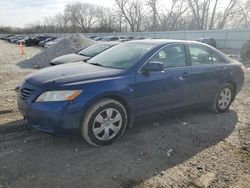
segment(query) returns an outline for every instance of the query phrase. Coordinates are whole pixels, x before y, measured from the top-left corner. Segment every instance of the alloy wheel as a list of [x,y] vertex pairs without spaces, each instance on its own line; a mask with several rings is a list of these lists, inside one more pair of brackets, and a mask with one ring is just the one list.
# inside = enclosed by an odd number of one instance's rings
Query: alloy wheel
[[232,99],[232,93],[231,89],[227,88],[223,88],[225,89],[222,89],[219,95],[218,103],[218,107],[223,110],[227,108],[230,104]]
[[119,111],[113,108],[107,108],[98,113],[95,118],[93,122],[93,128],[92,126],[93,135],[99,140],[106,141],[110,140],[116,136],[119,132],[122,126],[122,122],[123,120],[121,115]]

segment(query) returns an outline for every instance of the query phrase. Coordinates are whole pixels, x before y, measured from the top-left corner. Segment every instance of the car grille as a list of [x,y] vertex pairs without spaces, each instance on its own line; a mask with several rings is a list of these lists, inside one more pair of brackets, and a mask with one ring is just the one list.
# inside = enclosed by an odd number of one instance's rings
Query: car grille
[[21,88],[19,94],[21,99],[25,100],[36,91],[25,87],[23,88]]

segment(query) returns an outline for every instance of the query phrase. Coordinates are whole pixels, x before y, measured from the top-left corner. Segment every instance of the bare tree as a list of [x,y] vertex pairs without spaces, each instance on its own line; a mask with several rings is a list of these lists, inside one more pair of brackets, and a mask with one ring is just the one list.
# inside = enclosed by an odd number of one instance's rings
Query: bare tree
[[[220,29],[224,28],[225,25],[228,18],[231,14],[237,3],[237,1],[238,0],[229,0],[223,12],[222,11],[216,12],[218,10],[217,8],[219,1],[220,3],[223,1],[215,0],[202,0],[204,1],[196,0],[187,0],[187,2],[189,6],[196,24],[197,29],[211,29],[216,28]],[[242,3],[240,2],[238,2],[238,3]]]
[[250,0],[241,0],[241,1],[236,3],[235,7],[231,12],[225,24],[225,27],[231,27],[242,28],[240,27],[248,28],[250,25]]
[[171,3],[170,9],[165,9],[165,11],[160,14],[158,14],[158,17],[160,22],[161,30],[175,30],[176,26],[178,25],[178,21],[183,14],[188,10],[188,7],[185,1],[183,0],[172,0],[172,5]]
[[89,32],[91,27],[95,24],[96,20],[95,21],[96,12],[96,8],[95,6],[91,4],[78,2],[74,2],[74,3],[67,4],[65,10],[66,13],[73,26],[80,26],[83,30],[85,32]]
[[244,3],[239,3],[237,4],[238,8],[236,11],[236,16],[241,19],[239,21],[238,23],[244,27],[250,27],[250,0],[248,0]]
[[170,17],[172,21],[170,25],[169,30],[177,30],[179,24],[180,27],[181,23],[180,25],[179,20],[188,10],[188,6],[185,2],[184,0],[180,0],[175,4],[176,6],[174,10],[175,11],[172,11],[171,17]]
[[146,14],[146,12],[145,5],[144,7],[141,0],[115,0],[115,2],[121,15],[123,16],[128,23],[132,32],[137,32],[141,30],[141,27],[143,23],[144,18]]
[[96,13],[96,15],[97,23],[100,28],[102,32],[112,32],[116,30],[117,28],[117,24],[116,26],[117,20],[115,13],[110,10],[112,9],[102,7],[98,7]]
[[210,22],[209,27],[209,29],[213,29],[214,25],[215,18],[216,10],[218,4],[218,0],[215,0],[212,13]]
[[59,28],[68,27],[68,19],[65,14],[61,13],[59,13],[55,15],[55,19],[57,20],[57,24]]
[[211,0],[205,0],[201,1],[197,0],[187,0],[188,3],[193,15],[195,23],[196,23],[197,27],[197,29],[205,29],[207,28],[208,18],[209,17],[208,14],[210,10],[210,8]]
[[152,18],[151,21],[152,25],[150,29],[156,31],[160,30],[159,29],[159,23],[158,19],[159,15],[158,8],[158,0],[147,0],[147,6],[149,7],[152,14]]
[[219,22],[217,27],[218,29],[222,29],[226,23],[227,19],[235,6],[237,2],[237,0],[230,0],[225,10],[224,9],[224,13],[223,13],[221,21]]

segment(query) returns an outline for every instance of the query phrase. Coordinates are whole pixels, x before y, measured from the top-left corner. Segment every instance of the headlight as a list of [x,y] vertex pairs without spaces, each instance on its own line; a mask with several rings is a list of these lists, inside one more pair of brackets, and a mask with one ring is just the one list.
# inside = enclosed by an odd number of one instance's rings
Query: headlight
[[82,90],[62,90],[58,91],[47,91],[41,94],[36,100],[36,102],[40,102],[57,101],[69,101],[73,100],[79,96],[81,94]]

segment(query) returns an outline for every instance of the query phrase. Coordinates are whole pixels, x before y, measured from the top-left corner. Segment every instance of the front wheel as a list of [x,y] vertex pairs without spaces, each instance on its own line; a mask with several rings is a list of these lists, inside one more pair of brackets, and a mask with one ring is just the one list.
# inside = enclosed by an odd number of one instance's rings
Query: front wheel
[[218,92],[219,93],[217,93],[212,105],[210,107],[211,110],[217,113],[227,112],[235,96],[235,88],[230,84],[224,84]]
[[89,109],[85,115],[82,125],[81,130],[81,134],[86,141],[90,144],[96,146],[108,145],[112,143],[122,136],[127,126],[127,112],[124,106],[119,102],[115,100],[111,99],[103,99],[98,101],[93,105]]

